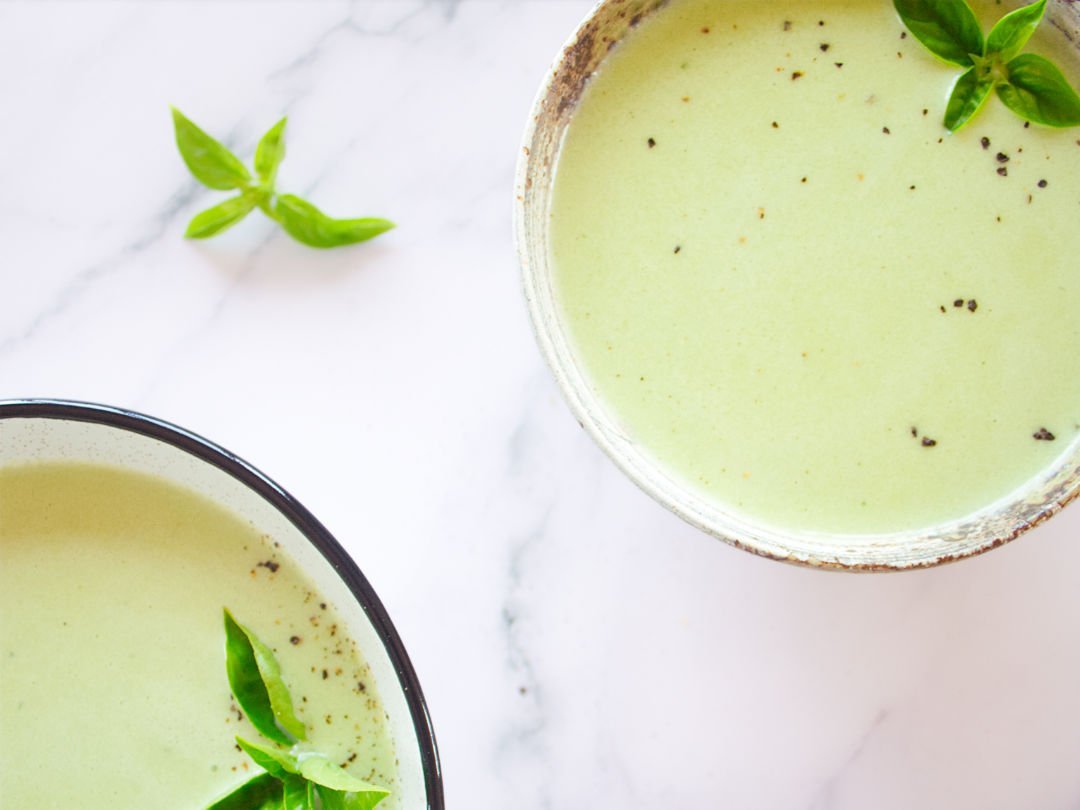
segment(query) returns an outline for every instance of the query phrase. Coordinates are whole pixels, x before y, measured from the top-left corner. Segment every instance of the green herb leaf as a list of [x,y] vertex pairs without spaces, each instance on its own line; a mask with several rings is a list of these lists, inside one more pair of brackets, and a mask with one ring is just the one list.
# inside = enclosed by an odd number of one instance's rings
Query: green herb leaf
[[982,32],[974,13],[964,0],[894,0],[894,5],[903,22],[916,38],[937,56],[947,62],[965,67],[974,65],[972,55],[984,55],[984,42]]
[[1061,72],[1053,63],[1043,57],[1032,54],[1022,54],[1007,63],[1008,81],[997,86],[998,96],[1011,110],[1024,119],[1037,123],[1055,127],[1067,127],[1080,125],[1080,97]]
[[254,762],[276,778],[283,780],[289,776],[299,774],[299,765],[296,757],[286,751],[261,745],[236,737],[236,742],[251,758]]
[[206,810],[263,810],[268,807],[275,807],[280,803],[282,795],[282,784],[268,773],[263,773],[244,783],[227,795],[209,806]]
[[978,112],[988,97],[993,84],[992,79],[979,77],[977,68],[973,67],[960,76],[954,86],[947,105],[944,122],[946,127],[951,131],[956,131]]
[[271,650],[246,628],[237,623],[226,608],[224,612],[226,637],[226,668],[231,689],[238,703],[257,730],[267,738],[285,745],[290,745],[297,739],[305,739],[305,727],[295,716],[290,695],[281,677],[279,666]]
[[997,54],[1001,61],[1006,62],[1014,58],[1023,49],[1043,18],[1047,0],[1037,0],[1037,2],[1017,9],[1005,15],[994,25],[987,38],[986,51],[987,55]]
[[363,242],[387,231],[394,227],[394,223],[380,218],[334,219],[324,214],[312,204],[294,195],[286,194],[277,198],[275,212],[284,229],[297,241],[312,247],[327,248]]
[[182,157],[189,170],[203,185],[216,190],[225,190],[245,188],[251,179],[250,174],[241,161],[221,143],[210,136],[188,119],[177,109],[173,106],[172,111],[176,142]]
[[385,795],[389,792],[385,789],[371,784],[352,775],[339,766],[324,755],[315,753],[308,753],[298,755],[299,765],[299,773],[306,779],[318,785],[334,790],[346,792],[376,792]]
[[311,788],[311,784],[298,777],[291,777],[283,780],[283,796],[281,806],[282,810],[318,810],[312,799],[314,794]]
[[316,789],[324,810],[371,810],[383,800],[387,794],[375,792],[354,793],[332,790],[321,786]]
[[255,155],[255,170],[260,181],[267,189],[272,189],[276,178],[277,170],[285,155],[285,147],[283,135],[288,118],[283,118],[262,136],[257,147]]
[[240,194],[199,213],[191,220],[185,233],[185,238],[198,239],[208,238],[229,228],[244,218],[257,204],[256,196],[250,194]]

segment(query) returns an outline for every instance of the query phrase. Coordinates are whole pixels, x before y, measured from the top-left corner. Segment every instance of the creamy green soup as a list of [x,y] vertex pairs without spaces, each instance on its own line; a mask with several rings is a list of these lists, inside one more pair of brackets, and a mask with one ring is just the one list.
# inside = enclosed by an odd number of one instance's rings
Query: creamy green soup
[[[590,82],[565,136],[554,181],[550,236],[557,298],[571,342],[595,391],[625,433],[673,477],[738,514],[780,528],[837,533],[877,533],[931,526],[963,516],[1014,491],[1047,466],[1077,438],[1080,421],[1080,227],[1080,131],[1027,127],[994,98],[968,127],[950,136],[940,123],[956,69],[937,61],[904,30],[889,1],[674,0],[621,41]],[[1060,35],[1046,24],[1029,46],[1080,74]],[[976,2],[986,28],[1009,6]]]
[[[345,633],[334,609],[271,540],[205,498],[152,477],[107,467],[56,464],[0,468],[0,805],[7,807],[75,807],[91,810],[142,808],[199,810],[259,770],[234,746],[234,735],[261,739],[233,704],[225,671],[222,610],[225,605],[274,650],[312,743],[357,776],[395,789],[395,757],[382,706],[361,653]],[[397,807],[393,794],[381,807]]]

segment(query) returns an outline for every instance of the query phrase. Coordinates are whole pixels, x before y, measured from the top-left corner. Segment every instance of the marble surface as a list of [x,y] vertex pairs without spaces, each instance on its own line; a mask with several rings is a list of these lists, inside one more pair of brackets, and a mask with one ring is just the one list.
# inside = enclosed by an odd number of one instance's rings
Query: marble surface
[[[173,421],[225,445],[276,478],[320,517],[358,560],[397,623],[423,683],[440,743],[449,807],[548,808],[1062,809],[1080,807],[1080,505],[1004,549],[948,567],[903,575],[852,576],[797,569],[739,552],[682,524],[626,481],[574,423],[534,345],[521,295],[510,226],[513,169],[530,103],[550,60],[590,6],[589,0],[285,2],[88,2],[0,3],[0,245],[0,397],[68,397],[130,407]],[[171,144],[170,102],[245,155],[282,112],[291,118],[281,186],[309,196],[332,213],[389,216],[401,227],[367,246],[323,253],[300,247],[255,217],[213,242],[193,243],[180,238],[188,218],[217,198],[190,179]]]

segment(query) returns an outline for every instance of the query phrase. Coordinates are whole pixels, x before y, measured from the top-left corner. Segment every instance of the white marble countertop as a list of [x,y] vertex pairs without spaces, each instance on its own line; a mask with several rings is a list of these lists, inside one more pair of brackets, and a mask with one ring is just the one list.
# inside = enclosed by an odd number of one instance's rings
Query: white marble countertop
[[[529,104],[550,61],[591,0],[362,0],[358,2],[89,2],[0,3],[0,256],[0,397],[52,396],[104,402],[164,417],[220,443],[262,468],[312,509],[354,555],[390,610],[421,678],[440,742],[449,807],[510,808],[1058,809],[1080,808],[1080,505],[1003,549],[953,566],[902,575],[841,575],[798,569],[741,553],[684,525],[629,484],[574,423],[534,345],[521,294],[510,225],[513,171]],[[259,134],[285,112],[291,120],[280,186],[306,194],[334,214],[390,216],[401,227],[365,246],[324,253],[300,247],[256,217],[206,244],[181,239],[188,218],[218,198],[191,180],[171,143],[170,102],[248,157]]]

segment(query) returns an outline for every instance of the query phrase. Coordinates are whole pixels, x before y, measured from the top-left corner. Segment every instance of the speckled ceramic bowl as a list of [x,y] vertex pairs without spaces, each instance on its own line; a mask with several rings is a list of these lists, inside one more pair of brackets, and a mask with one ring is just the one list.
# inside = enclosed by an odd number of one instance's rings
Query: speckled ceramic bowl
[[[835,537],[819,534],[781,532],[741,519],[671,478],[637,446],[600,401],[575,355],[556,302],[548,244],[549,211],[552,183],[563,137],[590,75],[598,69],[614,44],[665,4],[667,0],[604,0],[589,14],[558,56],[540,90],[526,131],[516,177],[515,231],[526,296],[537,340],[576,418],[606,453],[644,491],[688,522],[735,546],[769,558],[823,568],[859,571],[901,570],[931,566],[968,557],[1002,545],[1050,517],[1080,494],[1080,442],[1065,449],[1053,466],[1012,495],[958,521],[915,532]],[[1068,0],[1051,0],[1046,20],[1072,43],[1080,43],[1080,9]]]
[[30,401],[0,401],[0,466],[32,462],[57,461],[106,464],[152,475],[205,496],[280,543],[284,553],[301,566],[323,595],[332,600],[367,660],[389,720],[388,724],[398,759],[398,799],[402,808],[444,809],[439,761],[429,715],[415,674],[402,643],[377,595],[351,558],[314,516],[266,476],[224,449],[182,429],[144,415],[98,405],[34,399]]

